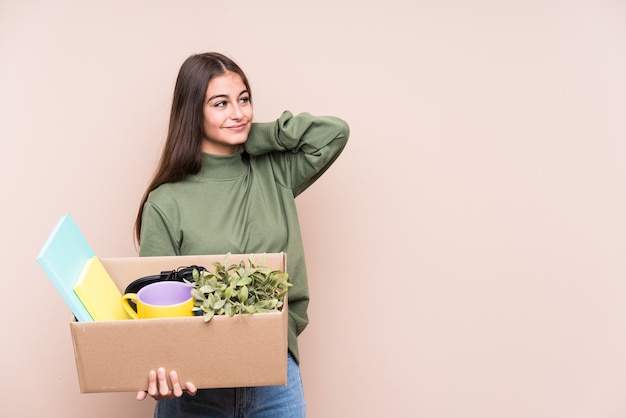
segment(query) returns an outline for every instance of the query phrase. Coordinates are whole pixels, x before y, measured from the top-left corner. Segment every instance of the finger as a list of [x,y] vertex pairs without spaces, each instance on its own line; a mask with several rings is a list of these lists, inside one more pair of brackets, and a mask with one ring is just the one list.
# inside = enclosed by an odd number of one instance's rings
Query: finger
[[145,391],[139,391],[137,394],[136,398],[138,401],[142,401],[143,400],[147,397],[148,393]]
[[148,387],[148,394],[153,398],[158,396],[159,394],[157,384],[157,377],[156,373],[153,369],[149,374]]
[[188,393],[192,396],[195,396],[197,392],[197,389],[194,384],[190,382],[186,382],[186,389]]
[[172,384],[172,391],[174,396],[177,397],[181,397],[183,393],[183,391],[181,387],[179,379],[176,372],[172,370],[170,373],[170,380]]
[[159,389],[158,391],[161,396],[165,397],[169,395],[170,394],[170,390],[168,384],[166,375],[165,370],[164,368],[159,368],[157,372],[158,385]]

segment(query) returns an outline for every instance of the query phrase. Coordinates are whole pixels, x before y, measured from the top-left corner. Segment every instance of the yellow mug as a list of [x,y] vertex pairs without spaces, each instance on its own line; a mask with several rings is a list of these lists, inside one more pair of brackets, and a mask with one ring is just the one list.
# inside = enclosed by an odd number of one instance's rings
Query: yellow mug
[[[191,294],[192,286],[186,283],[177,281],[163,281],[149,284],[143,287],[136,293],[128,293],[123,295],[122,301],[123,307],[128,314],[133,318],[137,319],[148,318],[163,318],[174,317],[193,316],[194,299]],[[128,301],[133,300],[136,305],[137,311],[135,311]]]

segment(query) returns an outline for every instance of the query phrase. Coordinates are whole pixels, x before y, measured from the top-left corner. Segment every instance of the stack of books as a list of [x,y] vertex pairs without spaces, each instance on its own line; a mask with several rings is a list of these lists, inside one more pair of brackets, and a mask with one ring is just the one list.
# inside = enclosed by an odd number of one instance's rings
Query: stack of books
[[52,283],[79,322],[128,319],[130,318],[123,308],[121,293],[70,215],[66,214],[59,219],[37,256],[37,260]]

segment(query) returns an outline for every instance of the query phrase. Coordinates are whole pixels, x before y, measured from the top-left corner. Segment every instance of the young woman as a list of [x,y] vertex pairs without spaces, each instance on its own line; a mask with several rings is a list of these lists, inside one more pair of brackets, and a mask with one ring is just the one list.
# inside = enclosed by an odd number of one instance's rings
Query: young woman
[[308,288],[304,254],[295,202],[295,198],[320,177],[337,158],[346,144],[349,133],[348,125],[336,117],[317,117],[304,113],[295,116],[286,111],[274,122],[254,123],[251,89],[246,76],[235,62],[220,53],[204,53],[191,56],[182,64],[175,86],[168,135],[157,171],[142,200],[135,226],[141,256],[167,256],[235,253],[243,254],[283,252],[287,254],[289,279],[293,285],[289,290],[288,367],[288,384],[284,386],[197,390],[192,382],[180,383],[175,371],[168,371],[173,387],[168,387],[165,369],[149,372],[148,392],[139,392],[137,397],[140,401],[149,395],[157,400],[154,417],[305,417],[305,405],[300,376],[297,337],[307,325]]

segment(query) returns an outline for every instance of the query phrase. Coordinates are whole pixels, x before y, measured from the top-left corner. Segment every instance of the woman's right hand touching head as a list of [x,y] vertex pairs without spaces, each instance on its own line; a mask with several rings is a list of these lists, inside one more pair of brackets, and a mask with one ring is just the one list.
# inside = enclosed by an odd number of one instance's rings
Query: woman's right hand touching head
[[176,372],[172,370],[169,375],[172,385],[171,389],[168,384],[166,372],[164,368],[160,368],[155,372],[154,370],[149,372],[148,379],[148,391],[139,391],[137,394],[137,400],[143,400],[149,395],[156,400],[177,398],[182,396],[184,392],[186,392],[193,396],[197,393],[197,388],[190,382],[186,382],[185,388],[182,387],[179,380]]

